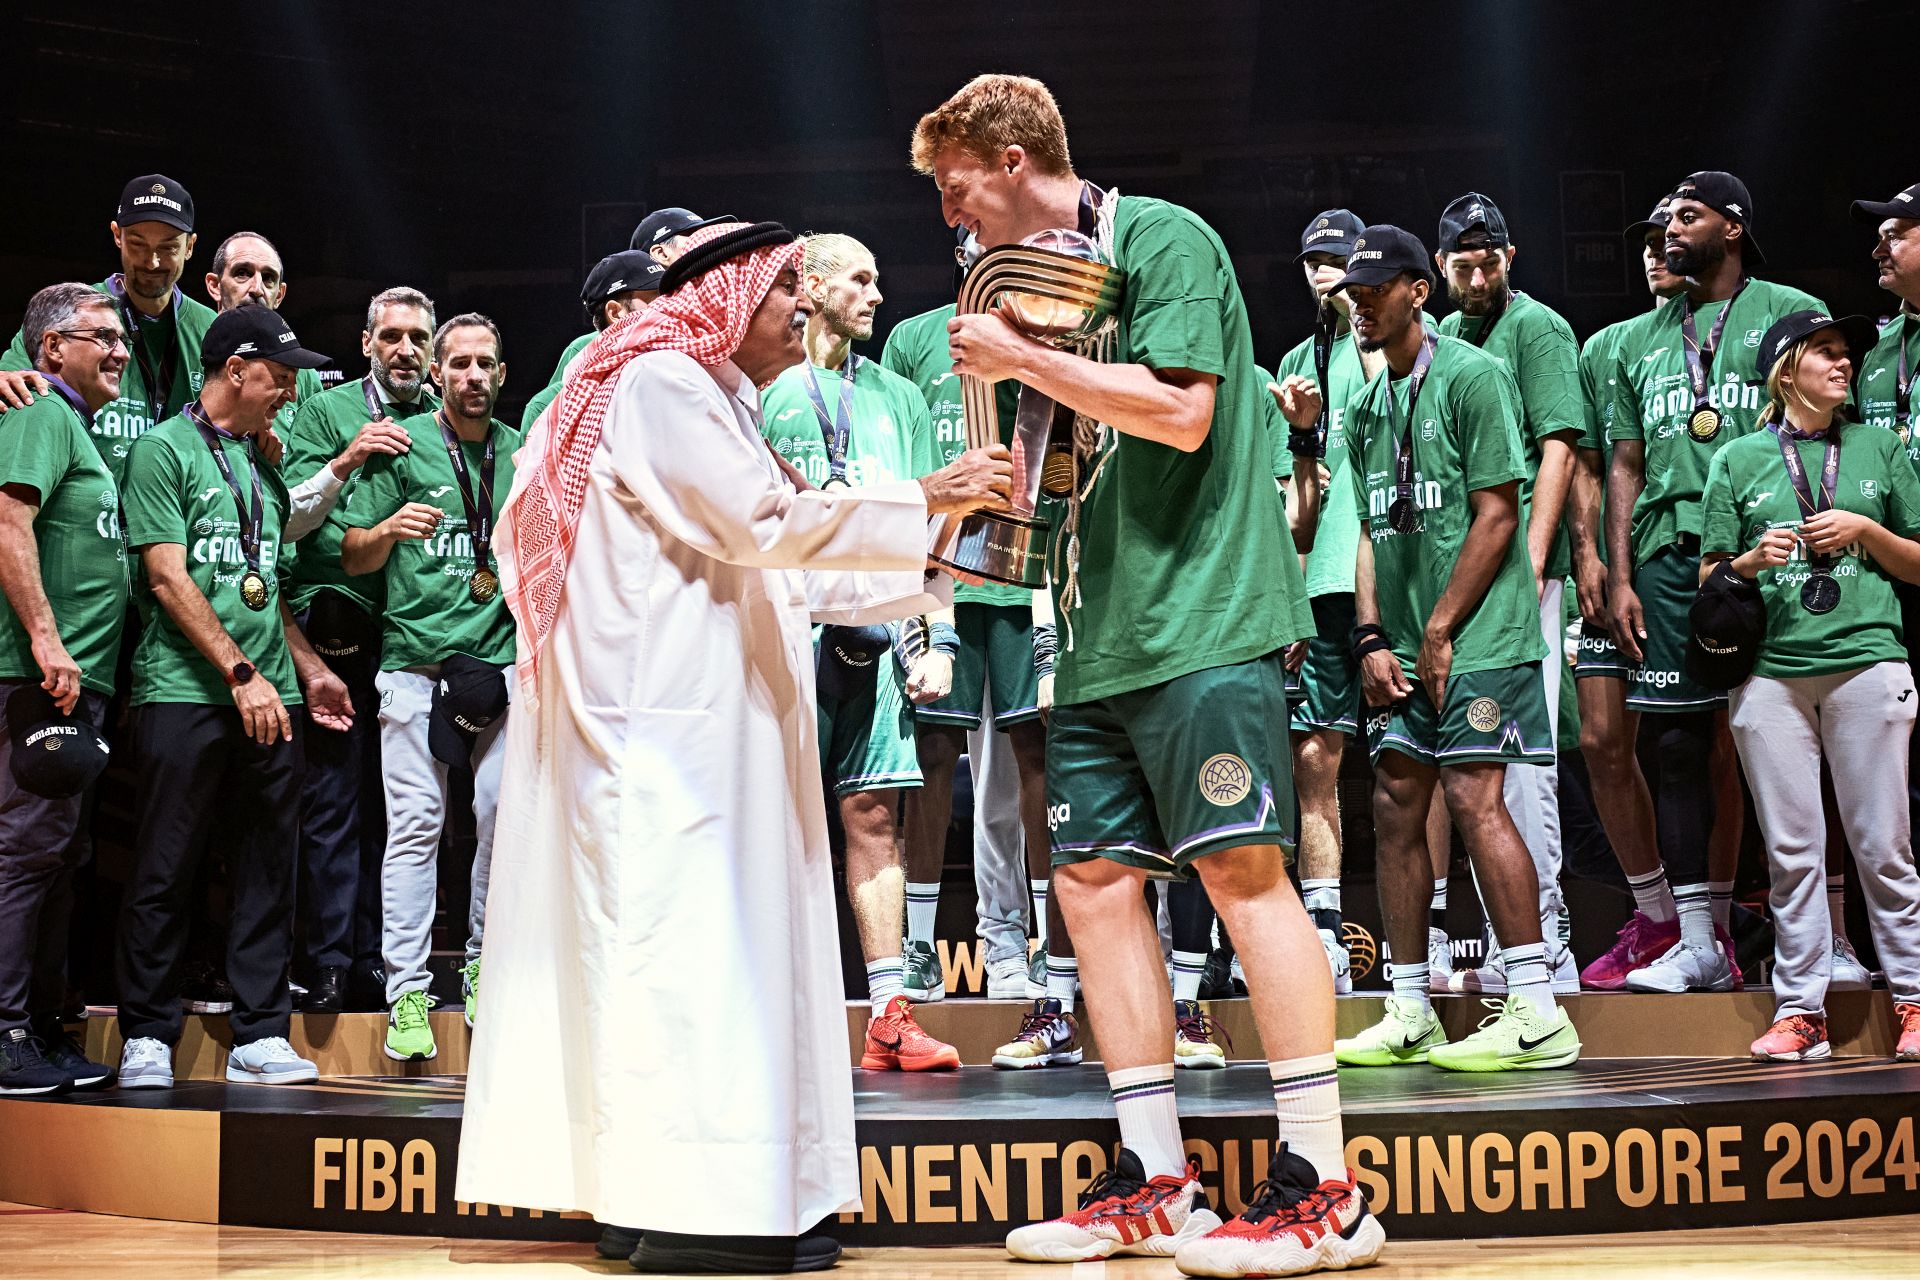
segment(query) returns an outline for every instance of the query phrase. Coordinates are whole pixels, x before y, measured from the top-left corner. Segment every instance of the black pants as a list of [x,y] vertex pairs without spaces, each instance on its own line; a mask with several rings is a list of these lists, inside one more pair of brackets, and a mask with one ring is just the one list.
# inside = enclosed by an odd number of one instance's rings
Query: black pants
[[172,1045],[184,1026],[178,979],[188,939],[188,911],[195,870],[214,841],[226,859],[232,895],[232,914],[227,945],[227,976],[236,993],[231,1023],[235,1045],[289,1034],[290,1008],[287,980],[292,944],[292,910],[303,712],[292,708],[295,739],[264,747],[247,738],[235,707],[158,702],[133,709],[132,748],[140,773],[139,822],[135,866],[123,903],[117,966],[120,992],[119,1025],[124,1038],[152,1037]]
[[[30,1020],[56,1017],[65,1000],[66,954],[74,897],[74,873],[90,844],[77,837],[86,807],[84,794],[65,798],[43,797],[20,789],[11,772],[11,737],[0,732],[0,1037],[15,1028],[27,1028]],[[74,715],[98,726],[106,708],[106,695],[84,690]],[[35,681],[0,680],[0,706],[18,688]]]

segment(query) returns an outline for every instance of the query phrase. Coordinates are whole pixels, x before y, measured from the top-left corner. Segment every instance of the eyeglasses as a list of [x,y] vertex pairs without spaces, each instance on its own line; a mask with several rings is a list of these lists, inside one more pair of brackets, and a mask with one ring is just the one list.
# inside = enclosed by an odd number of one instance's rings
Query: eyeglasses
[[88,331],[54,331],[62,336],[78,340],[90,341],[99,345],[102,349],[110,354],[117,348],[128,348],[127,337],[120,329],[102,327]]

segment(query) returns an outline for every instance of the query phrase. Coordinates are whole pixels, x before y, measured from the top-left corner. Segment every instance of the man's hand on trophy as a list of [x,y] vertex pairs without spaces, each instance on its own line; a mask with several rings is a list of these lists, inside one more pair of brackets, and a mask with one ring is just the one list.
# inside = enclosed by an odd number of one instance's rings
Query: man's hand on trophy
[[1274,395],[1283,415],[1292,427],[1303,431],[1315,426],[1322,408],[1322,397],[1314,380],[1295,373],[1277,385],[1268,382],[1268,389]]
[[957,315],[948,324],[950,350],[954,371],[992,383],[1009,378],[1016,378],[1036,349],[1044,345],[1023,333],[996,310],[979,314]]
[[985,447],[967,450],[947,466],[920,478],[919,482],[926,496],[929,514],[965,514],[984,508],[1009,510],[1012,476],[1011,453],[1005,445],[996,443]]

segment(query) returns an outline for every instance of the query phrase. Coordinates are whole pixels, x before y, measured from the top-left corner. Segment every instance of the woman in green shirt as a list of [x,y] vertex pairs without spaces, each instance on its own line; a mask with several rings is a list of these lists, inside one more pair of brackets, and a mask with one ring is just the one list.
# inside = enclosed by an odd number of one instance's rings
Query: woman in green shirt
[[1760,365],[1770,394],[1757,431],[1726,444],[1712,460],[1704,494],[1703,577],[1719,560],[1758,585],[1766,604],[1766,629],[1752,677],[1730,693],[1731,729],[1748,777],[1768,852],[1776,933],[1774,1026],[1751,1046],[1755,1060],[1792,1061],[1829,1056],[1824,1002],[1831,975],[1831,929],[1824,889],[1826,827],[1819,782],[1823,760],[1830,770],[1846,837],[1859,865],[1872,931],[1896,1006],[1897,1059],[1920,1060],[1920,882],[1911,852],[1905,778],[1889,779],[1888,769],[1904,770],[1917,707],[1893,580],[1920,582],[1920,486],[1895,433],[1847,427],[1841,414],[1860,358],[1876,336],[1869,320],[1799,310],[1774,323],[1760,345]]

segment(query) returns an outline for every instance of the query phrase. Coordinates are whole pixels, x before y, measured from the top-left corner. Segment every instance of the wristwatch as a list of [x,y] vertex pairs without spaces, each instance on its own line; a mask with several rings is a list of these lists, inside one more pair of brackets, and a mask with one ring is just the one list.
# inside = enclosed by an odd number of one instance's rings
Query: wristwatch
[[233,665],[231,669],[226,673],[226,681],[229,687],[235,687],[249,682],[255,676],[255,668],[249,663],[243,661]]

